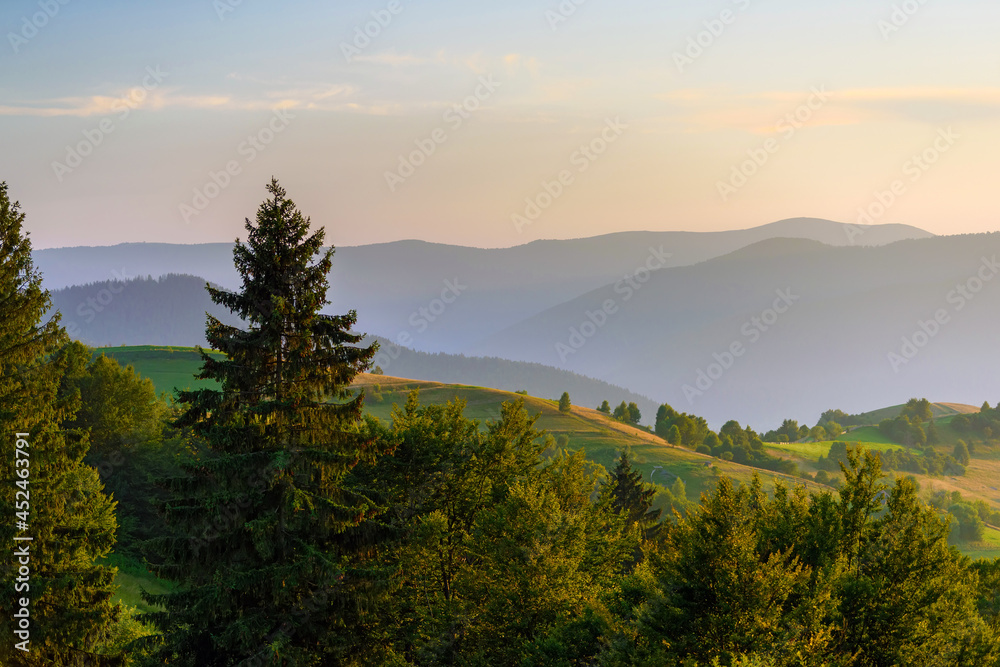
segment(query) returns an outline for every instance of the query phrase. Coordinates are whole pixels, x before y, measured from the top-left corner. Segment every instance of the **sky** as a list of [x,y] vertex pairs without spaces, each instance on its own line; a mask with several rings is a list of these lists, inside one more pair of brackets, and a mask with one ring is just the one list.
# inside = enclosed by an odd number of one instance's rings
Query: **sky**
[[544,238],[576,238],[629,230],[717,230],[745,228],[799,215],[862,223],[906,223],[941,235],[995,230],[995,167],[1000,146],[1000,4],[966,0],[843,0],[837,4],[783,0],[710,0],[703,2],[572,0],[481,2],[450,0],[349,0],[345,2],[236,0],[5,0],[0,6],[0,177],[24,209],[34,248],[138,242],[205,243],[244,238],[243,219],[254,216],[272,174],[336,246],[410,239],[483,247],[506,247]]

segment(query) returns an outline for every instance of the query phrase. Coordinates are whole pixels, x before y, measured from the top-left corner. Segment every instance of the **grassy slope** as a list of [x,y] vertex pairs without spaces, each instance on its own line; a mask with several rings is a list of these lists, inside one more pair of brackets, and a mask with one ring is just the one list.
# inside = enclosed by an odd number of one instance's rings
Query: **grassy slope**
[[852,442],[875,443],[883,445],[890,445],[895,444],[880,432],[878,428],[873,426],[866,426],[853,429],[835,438],[834,440]]
[[[460,398],[467,402],[466,415],[483,421],[498,418],[502,402],[523,398],[530,414],[541,413],[537,425],[555,436],[568,435],[570,449],[584,449],[590,459],[610,468],[622,447],[630,446],[645,477],[667,486],[676,475],[686,483],[688,499],[714,489],[719,473],[747,483],[757,471],[768,489],[777,478],[789,483],[800,483],[804,480],[727,462],[670,445],[648,432],[616,422],[593,409],[575,406],[569,414],[560,413],[554,400],[519,395],[497,390],[362,374],[356,383],[367,389],[366,411],[384,420],[389,418],[393,403],[403,405],[410,390],[420,389],[422,403],[437,403]],[[169,391],[171,387],[205,386],[211,383],[191,379],[201,363],[193,348],[175,348],[136,346],[100,350],[124,363],[132,364],[141,375],[151,378],[159,391]],[[924,488],[957,490],[970,499],[982,499],[1000,509],[1000,460],[974,458],[965,477],[951,478],[916,476]],[[820,443],[790,443],[768,446],[769,452],[797,461],[802,469],[814,472],[819,456],[829,452],[830,442]],[[962,412],[977,411],[974,407],[938,403],[933,409],[942,416],[937,422],[944,442],[952,443],[959,437],[948,427],[949,417]],[[870,427],[856,430],[837,439],[862,442],[872,449],[886,449],[899,446],[882,437],[876,428]],[[1000,531],[991,530],[986,544],[966,550],[977,557],[1000,555]],[[897,412],[901,405],[871,414]],[[826,488],[809,482],[810,489]]]
[[[819,442],[767,443],[765,448],[774,455],[800,459],[804,462],[817,462],[821,456],[827,456],[833,441],[823,441]],[[884,451],[903,448],[896,443],[882,442],[863,437],[845,439],[851,442],[859,442],[866,448],[877,451]]]
[[[979,407],[964,404],[952,403],[932,403],[931,406],[932,417],[935,419],[979,411]],[[905,406],[901,404],[864,413],[859,416],[869,423],[876,424],[884,419],[897,417]]]
[[[139,374],[152,380],[158,392],[171,392],[175,387],[181,389],[196,389],[217,386],[213,381],[199,380],[194,377],[200,367],[200,358],[194,348],[159,346],[127,346],[123,347],[98,348],[96,353],[103,353],[118,360],[122,365],[132,365]],[[222,353],[212,353],[220,358]]]
[[142,613],[161,610],[143,601],[141,595],[141,589],[153,594],[160,594],[171,591],[174,587],[171,583],[159,579],[145,568],[142,564],[132,559],[117,554],[113,554],[106,559],[106,564],[119,568],[115,581],[118,586],[117,592],[113,597],[113,602],[120,602],[127,607],[135,607]]
[[[620,449],[631,445],[639,467],[647,478],[652,472],[654,481],[668,485],[675,475],[684,478],[689,498],[697,498],[699,494],[713,489],[718,478],[714,469],[740,482],[750,481],[756,469],[694,453],[689,450],[670,446],[652,434],[614,421],[593,409],[574,406],[570,414],[559,413],[555,401],[523,396],[530,414],[542,413],[537,426],[555,435],[568,435],[570,449],[584,449],[589,458],[608,467],[612,466]],[[444,402],[458,397],[467,401],[466,416],[484,421],[498,417],[501,403],[522,397],[512,393],[485,388],[469,387],[378,376],[363,375],[357,379],[360,386],[380,384],[382,396],[380,402],[370,389],[366,407],[370,413],[384,420],[388,419],[393,403],[403,404],[410,389],[420,388],[423,403]],[[213,383],[192,379],[200,365],[200,359],[193,348],[153,346],[131,346],[98,349],[125,364],[131,364],[139,374],[152,380],[158,391],[169,391],[175,386],[181,388],[209,386]],[[797,479],[767,471],[759,471],[766,486],[770,487],[775,478],[793,482]]]
[[717,481],[716,467],[719,472],[741,482],[749,482],[757,471],[768,489],[777,478],[787,483],[805,481],[769,471],[764,471],[698,454],[690,450],[670,445],[649,432],[620,423],[591,408],[573,406],[569,413],[559,413],[556,400],[524,396],[498,390],[411,380],[384,376],[363,375],[358,378],[356,385],[367,388],[366,410],[381,419],[388,420],[393,404],[404,405],[410,390],[419,389],[422,403],[442,403],[456,399],[466,400],[466,416],[482,420],[499,418],[501,403],[523,398],[528,413],[541,415],[536,425],[554,436],[567,435],[570,449],[584,449],[588,458],[608,468],[612,467],[621,449],[631,447],[638,467],[646,478],[667,485],[678,475],[685,481],[688,499],[713,490]]

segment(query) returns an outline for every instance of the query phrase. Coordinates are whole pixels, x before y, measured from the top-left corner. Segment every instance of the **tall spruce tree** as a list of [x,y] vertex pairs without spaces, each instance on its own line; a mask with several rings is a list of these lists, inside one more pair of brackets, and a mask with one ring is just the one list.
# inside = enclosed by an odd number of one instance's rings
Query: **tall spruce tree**
[[[62,428],[79,410],[79,393],[59,391],[69,361],[64,353],[68,340],[57,315],[42,322],[51,300],[32,261],[30,240],[23,228],[25,216],[16,202],[10,202],[6,183],[0,183],[0,458],[0,485],[0,540],[7,546],[0,570],[0,612],[5,630],[0,645],[0,665],[118,665],[123,658],[105,655],[114,624],[122,614],[120,606],[112,603],[114,570],[94,562],[110,552],[115,541],[114,503],[105,495],[96,471],[82,463],[89,446],[84,432]],[[15,617],[22,599],[29,600],[27,629]],[[26,630],[27,636],[16,636],[13,630]],[[14,541],[15,536],[32,540]]]
[[360,461],[373,458],[375,446],[354,427],[362,415],[363,395],[348,388],[356,374],[367,368],[377,348],[360,346],[363,336],[352,332],[356,311],[340,316],[323,315],[333,248],[323,251],[324,229],[309,234],[310,224],[273,178],[254,222],[246,220],[247,242],[234,245],[234,263],[243,280],[240,292],[208,288],[211,298],[248,322],[246,330],[225,325],[209,315],[206,336],[211,346],[227,355],[223,360],[204,354],[200,378],[218,381],[222,388],[180,392],[180,401],[186,408],[177,425],[188,426],[207,441],[208,452],[190,466],[190,477],[169,483],[178,496],[165,507],[167,520],[180,532],[150,544],[165,559],[159,570],[183,584],[179,592],[152,597],[167,607],[155,619],[165,633],[161,658],[179,666],[341,664],[362,632],[351,632],[362,607],[371,600],[372,582],[360,562],[378,530],[371,518],[379,509],[369,496],[344,484],[345,475]]

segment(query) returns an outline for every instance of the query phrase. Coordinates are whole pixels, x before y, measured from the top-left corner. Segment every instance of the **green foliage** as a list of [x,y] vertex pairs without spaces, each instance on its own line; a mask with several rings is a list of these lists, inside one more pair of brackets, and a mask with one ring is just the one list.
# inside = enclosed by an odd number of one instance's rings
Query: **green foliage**
[[654,432],[662,438],[673,444],[694,449],[705,441],[709,434],[707,422],[703,418],[678,412],[666,403],[658,408],[654,428]]
[[615,419],[631,425],[639,425],[641,418],[641,413],[636,403],[632,402],[626,404],[624,400],[620,405],[615,408],[613,415]]
[[[946,475],[961,476],[966,474],[966,467],[953,457],[947,456],[929,447],[923,452],[914,452],[900,447],[872,453],[880,459],[880,465],[884,470],[901,471],[931,475]],[[827,455],[819,457],[818,466],[822,469],[836,472],[842,464],[847,463],[847,451],[852,444],[844,441],[834,441]],[[853,443],[856,448],[859,443]]]
[[[785,419],[782,424],[777,430],[769,431],[761,438],[766,442],[794,442],[807,435],[809,431],[808,427],[800,427],[796,420],[789,419]],[[805,428],[805,433],[801,432]]]
[[568,392],[563,392],[559,400],[558,405],[560,412],[566,413],[570,412],[571,408],[571,401]]
[[234,293],[208,287],[211,298],[248,322],[247,330],[231,327],[208,315],[207,338],[212,347],[226,354],[222,359],[204,353],[201,378],[217,380],[222,388],[181,392],[180,399],[186,410],[176,423],[208,441],[206,453],[188,465],[186,477],[165,483],[173,495],[164,507],[171,532],[149,544],[159,574],[179,582],[183,589],[150,599],[167,607],[165,612],[151,615],[166,637],[158,658],[179,665],[231,664],[251,658],[268,663],[307,665],[353,653],[365,639],[356,629],[362,608],[380,596],[375,574],[366,568],[364,554],[382,534],[361,522],[381,512],[371,492],[347,486],[345,479],[355,464],[376,454],[372,441],[357,430],[364,395],[353,396],[347,387],[356,374],[366,368],[376,350],[357,346],[363,336],[351,332],[357,319],[354,311],[342,316],[322,315],[333,248],[323,251],[324,229],[310,234],[310,224],[273,178],[253,224],[247,220],[248,243],[234,245],[234,262],[243,282],[241,291]]
[[927,423],[926,432],[927,444],[931,446],[940,444],[942,439],[937,426],[933,420]]
[[[56,316],[43,323],[42,318],[50,306],[49,294],[41,288],[41,278],[32,261],[30,241],[23,229],[24,216],[16,202],[10,202],[6,183],[0,183],[0,303],[4,304],[0,324],[0,430],[0,456],[4,461],[0,478],[0,535],[8,551],[0,566],[0,612],[8,629],[0,646],[0,663],[7,665],[75,665],[86,659],[96,665],[119,665],[124,658],[115,632],[124,611],[112,601],[114,570],[96,562],[110,552],[115,543],[116,522],[113,502],[104,492],[96,471],[83,463],[89,447],[86,434],[70,426],[80,409],[79,393],[59,391],[64,378],[74,367],[74,352]],[[29,637],[16,637],[9,625],[22,598],[29,601],[30,652],[15,650],[14,644]],[[27,564],[12,553],[27,547]],[[31,542],[14,542],[14,536],[31,536]],[[15,531],[14,520],[26,522],[27,527]],[[21,564],[30,574],[21,577]]]
[[996,661],[996,637],[976,611],[994,605],[996,584],[987,596],[979,589],[968,561],[947,546],[947,525],[917,499],[914,485],[902,478],[889,489],[882,483],[878,458],[849,449],[840,493],[806,493],[805,488],[777,486],[771,498],[756,484],[737,488],[724,479],[703,505],[667,530],[661,547],[650,554],[649,564],[656,583],[637,608],[637,631],[622,633],[612,641],[604,665],[716,664],[763,665],[987,665]]
[[921,399],[911,398],[904,406],[900,414],[900,416],[905,418],[914,423],[923,423],[932,420],[932,412],[929,401],[925,398]]
[[822,426],[828,438],[833,439],[839,436],[844,432],[844,428],[838,423],[833,421],[829,421],[822,425]]
[[901,415],[895,418],[882,420],[879,424],[879,431],[893,441],[911,447],[922,447],[927,444],[926,432],[919,422],[911,421],[906,415]]
[[610,415],[611,413],[611,409],[608,401],[605,399],[597,409],[600,412]]
[[850,415],[839,409],[826,410],[821,416],[817,424],[825,427],[830,423],[835,423],[843,427],[851,427],[864,425],[870,423],[861,415]]
[[971,462],[971,458],[968,446],[963,440],[959,440],[956,444],[954,450],[954,457],[961,465],[966,466]]
[[991,408],[988,402],[984,402],[980,412],[971,414],[960,414],[952,418],[951,427],[958,432],[976,436],[988,441],[993,440],[1000,435],[1000,402],[995,408]]
[[84,461],[97,470],[106,489],[116,499],[119,529],[117,552],[134,553],[135,543],[163,534],[165,526],[155,510],[155,503],[162,495],[153,483],[153,478],[171,476],[180,473],[180,460],[186,449],[183,437],[166,424],[173,411],[156,393],[151,381],[137,376],[132,366],[123,367],[113,358],[102,355],[93,356],[90,349],[75,341],[64,349],[70,363],[59,390],[65,395],[79,394],[82,406],[69,425],[88,434],[91,445]]
[[420,406],[418,393],[411,393],[404,408],[394,408],[391,430],[371,421],[368,427],[393,446],[393,452],[352,472],[365,485],[378,482],[390,511],[386,515],[399,536],[399,543],[383,550],[384,563],[399,573],[398,592],[378,611],[390,654],[413,665],[462,664],[503,665],[546,664],[545,659],[591,659],[600,646],[599,636],[590,635],[585,643],[569,640],[607,626],[602,596],[637,547],[638,535],[596,490],[604,469],[587,462],[581,453],[560,452],[547,461],[540,458],[546,440],[520,403],[504,403],[500,418],[481,429],[478,422],[463,417],[464,403]]
[[686,494],[686,487],[683,481],[680,477],[676,477],[670,488],[671,494],[677,499],[684,503],[687,499]]
[[635,425],[639,425],[641,418],[641,414],[640,410],[638,406],[635,402],[630,402],[628,405],[628,423]]
[[965,542],[977,542],[983,540],[985,525],[976,508],[966,503],[957,503],[947,509],[954,519],[949,539],[954,543]]
[[[601,494],[608,497],[612,508],[621,514],[628,526],[638,525],[647,536],[653,536],[661,513],[659,509],[652,509],[653,499],[656,492],[653,487],[644,483],[641,472],[633,467],[627,451],[622,451],[616,465],[610,474],[608,481],[603,486]],[[679,499],[684,499],[682,494]]]

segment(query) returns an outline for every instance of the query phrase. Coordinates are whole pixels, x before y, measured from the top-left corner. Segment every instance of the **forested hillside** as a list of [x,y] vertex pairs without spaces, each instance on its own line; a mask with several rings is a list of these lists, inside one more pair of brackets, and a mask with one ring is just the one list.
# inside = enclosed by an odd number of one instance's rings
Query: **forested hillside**
[[228,324],[237,325],[241,320],[211,301],[205,289],[205,279],[189,275],[167,275],[159,278],[143,277],[104,281],[72,286],[52,292],[52,307],[47,316],[56,311],[62,313],[62,323],[71,337],[90,345],[206,345],[204,330],[206,311]]

